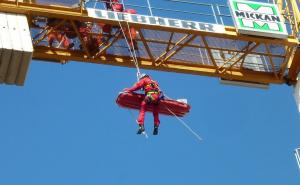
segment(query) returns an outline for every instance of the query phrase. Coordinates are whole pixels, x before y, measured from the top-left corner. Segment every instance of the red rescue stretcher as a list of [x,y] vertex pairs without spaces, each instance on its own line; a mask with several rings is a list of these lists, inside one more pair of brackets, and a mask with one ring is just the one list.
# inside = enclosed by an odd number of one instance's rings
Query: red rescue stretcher
[[[173,113],[178,117],[182,117],[190,111],[190,107],[191,106],[186,103],[179,101],[165,98],[160,101],[159,108],[159,113],[162,114],[167,115],[174,116]],[[121,92],[117,98],[116,101],[117,104],[122,107],[131,109],[135,109],[139,110],[140,109],[140,105],[143,100],[145,95],[136,93]],[[152,112],[153,108],[153,105],[148,105],[146,111]]]

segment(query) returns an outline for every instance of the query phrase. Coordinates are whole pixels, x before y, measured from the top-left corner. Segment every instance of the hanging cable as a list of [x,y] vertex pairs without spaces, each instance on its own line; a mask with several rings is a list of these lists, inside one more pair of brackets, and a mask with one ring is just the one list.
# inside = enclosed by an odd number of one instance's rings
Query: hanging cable
[[[129,112],[132,118],[135,119],[135,120],[138,125],[138,121],[136,120],[134,115],[131,109],[130,108],[126,108]],[[145,137],[147,140],[149,137],[146,131],[142,132],[142,133]],[[124,93],[126,92],[121,92],[118,94]]]
[[[126,34],[123,28],[120,20],[118,20],[118,23],[120,27],[124,38],[129,50],[130,54],[130,55],[132,58],[136,67],[138,76],[140,73],[141,75],[140,71],[137,58],[135,51],[134,45],[132,44],[133,46],[132,45],[133,49],[133,52],[126,36]],[[130,29],[129,30],[129,25],[128,21],[125,21],[127,25],[129,34],[131,41],[131,43],[133,43],[132,35]],[[112,1],[110,0],[110,4],[112,7]],[[123,8],[124,6],[122,2]]]
[[[134,47],[133,45],[133,50],[132,52],[131,47],[127,38],[124,30],[121,24],[121,22],[122,21],[118,20],[119,25],[121,29],[122,33],[127,45],[131,56],[133,60],[137,70],[137,73],[140,74],[140,70],[139,67],[138,62],[134,48]],[[132,42],[132,38],[130,30],[127,31],[129,31],[129,35]],[[127,23],[127,24],[129,28],[129,25],[127,21],[124,21]]]
[[[174,115],[179,122],[193,134],[199,141],[203,141],[203,139],[190,127],[180,118],[166,106],[164,104],[164,106],[170,113]],[[167,98],[168,99],[172,100],[172,98],[171,98],[164,93],[163,92],[163,96]]]
[[204,140],[189,126],[181,119],[172,111],[166,106],[164,104],[164,106],[170,113],[174,115],[179,122],[189,131],[196,137],[198,141],[202,142]]
[[[135,119],[134,115],[131,109],[127,108],[132,118]],[[145,137],[147,140],[149,138],[148,135],[146,131],[143,131],[142,133]],[[135,120],[137,124],[138,124],[137,120]]]
[[127,25],[128,33],[129,31],[130,40],[132,44],[133,53],[135,57],[137,63],[137,67],[139,67],[138,64],[137,55],[135,51],[135,47],[133,43],[133,40],[131,31],[129,25],[129,24],[126,20]]
[[[123,28],[120,20],[118,18],[118,23],[122,32],[124,39],[128,47],[130,54],[130,55],[134,62],[135,66],[137,70],[137,76],[139,76],[141,74],[140,71],[137,58],[137,54],[136,56],[134,45],[132,44],[134,46],[132,46],[133,48],[133,52],[126,36],[126,34]],[[127,25],[129,34],[131,41],[133,43],[132,40],[133,41],[131,32],[129,28],[129,24],[128,21],[125,21]],[[112,0],[109,1],[111,8],[113,5],[113,4]],[[122,3],[123,7],[125,7],[124,4],[125,3]]]
[[[149,137],[146,131],[143,131],[142,133],[145,137],[147,140]],[[131,115],[133,119],[135,119],[134,116],[134,115],[131,109],[127,108]],[[135,120],[137,124],[138,124],[137,120]]]

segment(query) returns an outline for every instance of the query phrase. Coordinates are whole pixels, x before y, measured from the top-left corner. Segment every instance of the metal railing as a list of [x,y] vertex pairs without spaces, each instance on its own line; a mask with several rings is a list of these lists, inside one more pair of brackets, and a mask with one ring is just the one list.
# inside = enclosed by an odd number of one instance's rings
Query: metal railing
[[[125,9],[129,9],[132,8],[137,10],[138,14],[171,18],[188,20],[193,21],[220,24],[227,26],[234,26],[233,20],[229,9],[228,5],[225,4],[228,0],[224,0],[224,4],[218,4],[209,3],[195,2],[195,0],[132,0],[118,0],[123,4]],[[68,6],[72,7],[80,5],[81,0],[35,0],[36,3],[41,4],[55,4]],[[82,0],[85,2],[85,6],[95,8],[101,9],[105,9],[105,5],[104,5],[106,1],[102,0]],[[274,0],[255,0],[258,1],[272,3],[274,3]],[[11,0],[9,1],[24,2],[31,0]],[[291,25],[287,25],[288,30]]]
[[[139,14],[141,14],[153,16],[166,17],[178,19],[187,19],[192,21],[205,22],[220,24],[225,23],[219,16],[229,16],[220,12],[220,11],[216,5],[211,3],[202,3],[190,1],[182,0],[162,0],[158,1],[150,0],[140,0],[138,3],[130,0],[124,0],[120,1],[126,9],[131,8],[136,9]],[[104,8],[103,4],[106,2],[102,0],[87,0],[87,6],[102,9]],[[234,24],[229,24],[232,25]]]
[[[233,20],[231,15],[229,6],[226,4],[227,0],[224,0],[224,4],[203,3],[199,2],[194,2],[197,0],[132,0],[118,0],[123,5],[125,9],[133,9],[137,10],[138,14],[170,18],[193,21],[202,22],[208,23],[221,24],[225,26],[234,26]],[[38,4],[42,4],[61,5],[72,7],[81,7],[82,11],[81,3],[86,7],[101,9],[106,9],[104,4],[108,1],[102,0],[6,0],[9,1],[13,1],[17,3],[22,2],[34,2]],[[294,24],[286,20],[286,26],[288,34],[292,34],[295,26]],[[275,3],[275,0],[255,0],[257,1],[269,3]],[[291,16],[290,14],[285,16]]]

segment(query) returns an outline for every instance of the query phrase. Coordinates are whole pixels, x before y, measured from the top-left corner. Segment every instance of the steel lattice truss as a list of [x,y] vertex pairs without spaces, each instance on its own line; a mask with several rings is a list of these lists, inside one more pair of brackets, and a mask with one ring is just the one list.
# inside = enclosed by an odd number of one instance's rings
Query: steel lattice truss
[[[234,27],[226,27],[226,32],[223,34],[171,28],[114,21],[95,19],[88,17],[84,9],[38,5],[22,3],[17,6],[13,3],[0,3],[0,9],[15,13],[19,12],[26,13],[29,19],[34,48],[34,58],[44,60],[65,63],[68,61],[77,61],[122,66],[135,67],[123,34],[120,28],[133,27],[138,31],[137,38],[137,57],[141,68],[166,71],[219,77],[226,79],[268,84],[269,83],[283,83],[288,70],[293,61],[293,57],[297,47],[298,40],[292,37],[284,40],[280,39],[270,39],[266,38],[242,35],[238,35]],[[65,24],[72,26],[72,34],[77,36],[69,40],[75,45],[70,49],[64,49],[58,41],[50,47],[46,37],[54,30]],[[93,27],[92,31],[88,36],[98,36],[102,38],[101,42],[97,47],[96,52],[92,51],[85,43],[75,24],[79,21],[92,23]],[[108,34],[103,33],[97,23],[108,24],[113,26],[112,32]],[[46,22],[49,17],[54,17],[60,21],[53,27],[47,26]]]

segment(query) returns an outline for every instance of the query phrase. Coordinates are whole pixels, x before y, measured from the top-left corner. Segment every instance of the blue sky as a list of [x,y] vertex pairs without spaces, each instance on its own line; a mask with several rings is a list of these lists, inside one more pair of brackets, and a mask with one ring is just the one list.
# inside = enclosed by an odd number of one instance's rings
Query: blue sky
[[[135,121],[136,111],[131,112],[116,105],[115,100],[120,90],[133,84],[136,78],[134,69],[73,62],[63,65],[44,62],[32,61],[24,88],[4,85],[0,86],[0,150],[0,185],[154,185],[200,185],[300,185],[300,173],[292,151],[300,145],[300,118],[292,94],[292,88],[285,85],[271,85],[270,90],[265,90],[221,85],[217,78],[153,71],[144,71],[158,81],[168,96],[175,98],[187,98],[192,107],[191,112],[184,119],[193,129],[203,137],[204,141],[200,143],[173,117],[162,116],[159,136],[151,136],[147,139],[135,134],[137,127]],[[151,133],[153,124],[152,115],[147,113],[146,130]]]

